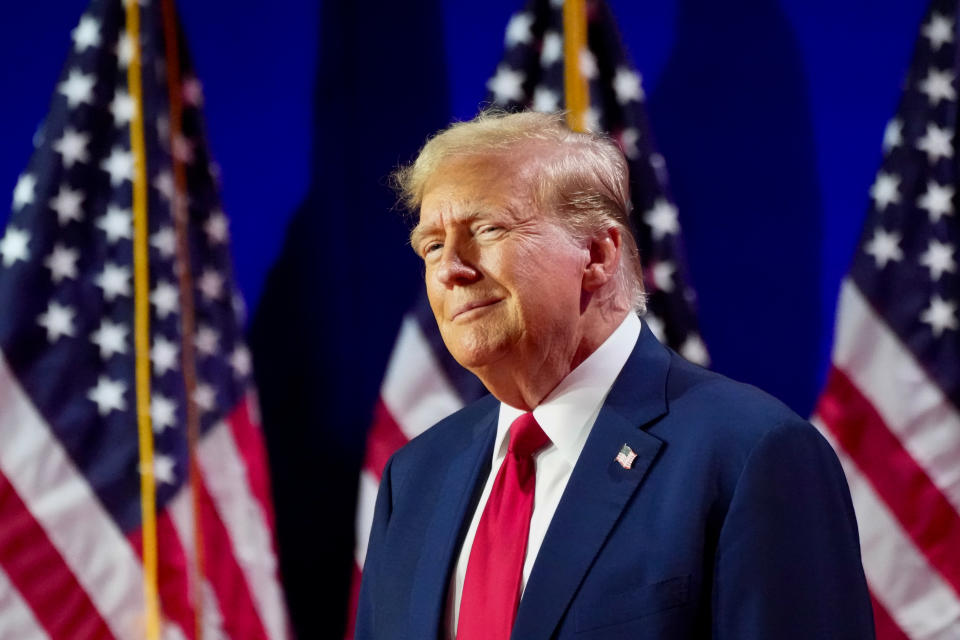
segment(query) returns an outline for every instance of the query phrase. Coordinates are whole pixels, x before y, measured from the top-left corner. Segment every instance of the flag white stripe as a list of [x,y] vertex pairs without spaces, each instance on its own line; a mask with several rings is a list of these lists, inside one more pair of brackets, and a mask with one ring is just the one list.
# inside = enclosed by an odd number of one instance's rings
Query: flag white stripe
[[19,640],[49,640],[49,636],[36,618],[31,608],[23,599],[18,591],[10,581],[6,573],[0,567],[0,639]]
[[960,638],[960,599],[907,536],[897,520],[850,457],[840,447],[822,421],[816,416],[811,420],[835,449],[846,474],[857,517],[864,568],[869,585],[875,597],[881,602],[898,625],[912,640],[943,640]]
[[[381,396],[383,403],[407,439],[412,439],[440,420],[463,407],[462,401],[438,365],[432,348],[422,332],[415,318],[408,314],[403,321],[387,367],[381,389]],[[365,469],[361,474],[358,493],[358,502],[355,524],[356,528],[355,561],[362,572],[364,564],[379,483],[376,477]]]
[[355,560],[359,569],[363,569],[374,515],[376,498],[379,487],[377,479],[369,470],[362,470],[360,476],[357,510],[355,521],[356,542],[355,549]]
[[186,640],[186,636],[179,626],[171,622],[167,619],[164,619],[163,626],[161,634],[162,640]]
[[194,544],[194,522],[193,506],[190,483],[185,483],[172,499],[168,502],[167,509],[184,553],[188,566],[196,566],[196,552]]
[[440,420],[460,409],[463,403],[436,362],[431,346],[423,335],[416,320],[408,315],[404,319],[386,371],[381,390],[381,396],[385,405],[408,439],[412,439]]
[[229,426],[223,420],[210,430],[199,444],[197,457],[204,481],[227,532],[237,561],[244,575],[260,619],[269,637],[276,640],[287,638],[287,624],[283,600],[278,581],[277,561],[274,553],[271,533],[261,506],[249,489],[243,458],[238,450]]
[[143,600],[142,567],[130,544],[101,504],[58,440],[53,434],[17,381],[0,353],[0,425],[0,467],[38,523],[45,531],[50,542],[60,553],[116,638],[136,640],[142,637]]
[[914,357],[882,320],[878,318],[855,284],[848,278],[842,283],[838,313],[838,321],[833,357],[834,365],[845,373],[869,401],[914,460],[921,466],[955,509],[960,511],[960,430],[960,416],[938,386],[928,377]]
[[[176,532],[188,562],[192,566],[196,566],[196,551],[194,543],[195,538],[194,533],[195,520],[193,510],[193,501],[190,486],[188,482],[180,489],[176,495],[168,504],[168,509]],[[200,586],[202,595],[201,609],[203,638],[225,638],[226,634],[223,624],[223,608],[208,580],[204,578]],[[190,588],[195,590],[198,585],[191,583]]]

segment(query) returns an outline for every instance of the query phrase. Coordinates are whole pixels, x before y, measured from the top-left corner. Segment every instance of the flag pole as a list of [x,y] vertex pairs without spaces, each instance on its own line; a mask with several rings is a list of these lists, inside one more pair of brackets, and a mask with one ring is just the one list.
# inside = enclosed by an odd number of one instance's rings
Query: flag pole
[[563,11],[564,39],[564,89],[566,101],[567,123],[573,131],[585,131],[586,113],[589,107],[589,88],[586,76],[583,74],[580,63],[582,52],[587,50],[587,24],[585,0],[564,0]]
[[193,518],[193,552],[190,565],[191,597],[194,609],[196,640],[203,640],[203,580],[205,576],[205,559],[200,509],[200,476],[195,449],[199,438],[199,413],[194,397],[197,384],[196,365],[193,348],[195,332],[195,313],[193,301],[193,285],[188,236],[187,185],[184,163],[177,151],[177,141],[182,138],[182,80],[180,76],[179,43],[174,0],[162,0],[166,66],[166,73],[169,102],[169,143],[174,183],[174,192],[171,201],[176,242],[175,247],[178,275],[181,333],[182,339],[181,362],[185,393],[187,401],[185,406],[187,435],[188,462]]
[[142,542],[145,613],[145,639],[160,640],[161,630],[157,572],[158,560],[153,436],[150,409],[149,300],[149,273],[147,239],[147,179],[144,128],[143,95],[141,77],[141,55],[139,3],[135,0],[127,0],[126,5],[126,33],[132,45],[133,54],[127,70],[127,78],[131,96],[136,106],[130,125],[130,141],[134,164],[133,189],[134,327],[136,403],[139,449],[139,462],[142,518]]

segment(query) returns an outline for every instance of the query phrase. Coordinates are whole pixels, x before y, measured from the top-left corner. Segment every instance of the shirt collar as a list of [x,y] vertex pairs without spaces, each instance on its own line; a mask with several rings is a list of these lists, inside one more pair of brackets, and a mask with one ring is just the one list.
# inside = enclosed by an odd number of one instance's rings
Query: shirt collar
[[[631,312],[605,341],[577,367],[565,377],[540,405],[533,409],[534,416],[545,433],[571,465],[575,465],[600,408],[635,345],[641,329],[641,322],[638,316]],[[526,412],[501,402],[494,452],[494,462],[506,455],[506,442],[510,426],[514,420]]]

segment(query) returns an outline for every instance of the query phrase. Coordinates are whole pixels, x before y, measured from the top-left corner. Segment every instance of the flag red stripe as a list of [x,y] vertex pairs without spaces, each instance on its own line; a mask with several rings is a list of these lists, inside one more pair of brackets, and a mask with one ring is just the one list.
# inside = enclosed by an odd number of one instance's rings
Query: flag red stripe
[[[284,609],[282,592],[278,581],[276,556],[273,537],[260,504],[251,492],[242,456],[228,424],[223,421],[207,432],[196,451],[203,486],[214,506],[215,512],[225,531],[229,548],[238,562],[248,590],[256,606],[256,613],[271,640],[280,640],[289,636],[289,625]],[[206,553],[210,545],[205,545]]]
[[158,569],[158,587],[163,609],[167,617],[178,624],[188,640],[193,640],[196,636],[196,619],[194,604],[191,600],[190,569],[183,546],[176,531],[169,512],[164,511],[157,519],[157,527],[159,562]]
[[[379,482],[382,475],[383,470],[390,456],[401,447],[407,443],[408,439],[382,400],[379,399],[374,409],[372,425],[368,434],[363,468],[373,474]],[[358,565],[354,561],[347,614],[345,640],[352,640],[354,633],[354,628],[361,581],[361,571]],[[365,535],[366,532],[357,532],[358,535]]]
[[249,488],[255,499],[259,502],[271,532],[275,531],[275,520],[270,487],[267,452],[262,433],[251,413],[251,404],[254,400],[248,395],[239,403],[229,415],[227,421],[238,449],[243,459],[248,481]]
[[953,541],[960,539],[960,516],[926,474],[887,427],[872,405],[841,370],[834,367],[830,372],[825,390],[819,401],[817,412],[842,447],[865,474],[918,547],[955,591],[960,592],[960,548]]
[[360,591],[361,577],[361,572],[357,564],[354,562],[350,588],[349,601],[345,629],[344,640],[353,640],[355,632],[356,617]]
[[909,640],[908,637],[892,618],[886,609],[876,598],[871,591],[871,600],[874,616],[876,640]]
[[10,580],[33,611],[36,618],[52,638],[68,638],[79,640],[113,638],[108,626],[58,551],[49,541],[44,530],[37,522],[5,475],[0,471],[0,547],[0,564]]
[[[158,590],[164,615],[179,626],[188,640],[194,640],[196,636],[196,621],[192,603],[190,599],[189,576],[189,569],[184,549],[168,511],[164,511],[157,519],[158,565]],[[138,529],[128,534],[128,540],[142,561],[142,530]]]
[[368,435],[363,468],[374,474],[378,481],[389,458],[394,452],[407,443],[408,439],[381,399],[377,403],[374,409],[373,422]]
[[228,637],[232,640],[254,639],[259,640],[269,637],[266,632],[260,619],[244,574],[234,555],[227,530],[217,511],[211,496],[202,481],[199,486],[200,517],[203,534],[205,569],[206,575],[215,593],[223,615],[223,623]]

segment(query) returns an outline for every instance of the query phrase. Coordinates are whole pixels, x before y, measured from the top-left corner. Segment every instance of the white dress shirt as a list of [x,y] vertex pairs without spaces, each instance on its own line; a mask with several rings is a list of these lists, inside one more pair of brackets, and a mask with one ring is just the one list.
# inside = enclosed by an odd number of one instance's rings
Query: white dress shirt
[[[551,442],[535,456],[536,471],[535,494],[522,577],[521,590],[525,587],[539,550],[573,469],[608,393],[633,349],[640,333],[641,323],[636,314],[629,313],[617,329],[589,356],[576,368],[570,372],[532,413]],[[479,521],[497,474],[507,454],[509,427],[524,411],[501,402],[491,468],[461,548],[449,589],[447,610],[448,638],[455,638],[462,592],[469,558]]]

